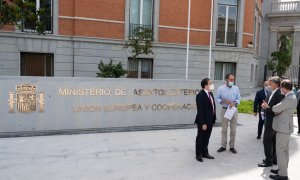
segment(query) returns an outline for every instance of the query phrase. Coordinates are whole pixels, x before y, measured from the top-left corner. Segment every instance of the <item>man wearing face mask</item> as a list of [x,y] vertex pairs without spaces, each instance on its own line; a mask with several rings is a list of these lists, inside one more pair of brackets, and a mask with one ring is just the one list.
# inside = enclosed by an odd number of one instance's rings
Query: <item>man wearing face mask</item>
[[[272,112],[272,107],[277,104],[280,103],[284,96],[281,92],[280,88],[280,79],[277,75],[273,77],[269,78],[269,85],[271,86],[272,92],[271,94],[262,105],[262,108],[265,109],[266,115],[265,123],[265,127],[263,139],[264,148],[265,158],[262,162],[257,165],[260,167],[269,167],[277,164],[276,149],[276,133],[273,128],[272,126],[273,122],[273,119],[275,115],[273,111]],[[264,108],[265,103],[266,104],[267,104],[269,108]]]
[[288,180],[288,172],[287,172],[289,157],[289,144],[290,134],[292,134],[294,129],[293,126],[293,117],[294,111],[297,105],[297,101],[294,93],[292,90],[293,86],[291,80],[286,79],[281,82],[281,91],[284,95],[284,99],[279,103],[275,105],[271,108],[265,101],[263,104],[263,108],[268,109],[275,114],[273,121],[272,127],[276,132],[276,150],[278,165],[278,169],[276,170],[272,169],[271,172],[278,175],[270,175],[270,179],[281,180]]
[[225,118],[224,116],[226,111],[228,107],[231,108],[234,106],[237,107],[237,106],[240,102],[241,96],[240,97],[240,92],[238,87],[234,85],[235,79],[234,75],[230,74],[225,75],[226,83],[218,88],[217,95],[217,101],[222,107],[221,112],[222,136],[221,143],[221,147],[216,151],[218,152],[222,152],[226,150],[227,142],[227,137],[228,123],[230,123],[230,141],[229,143],[230,151],[235,154],[237,153],[236,149],[234,148],[236,135],[236,131],[238,116],[238,111],[236,111],[231,120]]
[[202,92],[201,90],[197,96],[196,95],[197,113],[195,123],[197,126],[198,131],[196,139],[196,159],[201,162],[203,162],[202,158],[213,159],[215,158],[209,154],[208,149],[209,139],[211,135],[213,125],[214,125],[216,120],[215,105],[214,97],[211,91],[213,91],[214,87],[210,79],[206,78],[201,81]]
[[257,116],[257,112],[259,115],[258,129],[257,134],[257,139],[261,139],[262,129],[263,129],[265,117],[264,110],[262,110],[261,106],[263,102],[266,98],[271,93],[269,89],[268,82],[269,81],[265,81],[264,84],[264,88],[261,90],[257,91],[254,102],[253,110],[254,116]]

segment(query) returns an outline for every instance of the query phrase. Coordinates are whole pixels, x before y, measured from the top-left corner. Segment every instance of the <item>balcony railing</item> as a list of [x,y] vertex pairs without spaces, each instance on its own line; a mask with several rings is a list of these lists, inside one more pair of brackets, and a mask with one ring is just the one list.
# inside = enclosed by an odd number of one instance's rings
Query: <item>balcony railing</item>
[[129,34],[129,38],[132,39],[149,40],[153,40],[153,26],[151,25],[135,24],[130,23]]
[[289,2],[273,2],[271,5],[271,13],[287,13],[300,12],[300,1],[291,1]]
[[236,47],[237,37],[237,32],[233,31],[226,31],[228,32],[222,31],[217,31],[216,36],[216,45],[219,46],[223,46]]
[[[27,20],[22,20],[21,25],[21,31],[24,32],[34,33],[38,32],[36,30],[37,26],[36,28],[36,24],[35,22],[25,21]],[[45,31],[44,33],[48,34],[52,34],[53,32],[53,28],[52,23],[53,25],[53,20],[52,16],[43,16],[45,17],[41,17],[41,23],[42,21],[45,25]]]

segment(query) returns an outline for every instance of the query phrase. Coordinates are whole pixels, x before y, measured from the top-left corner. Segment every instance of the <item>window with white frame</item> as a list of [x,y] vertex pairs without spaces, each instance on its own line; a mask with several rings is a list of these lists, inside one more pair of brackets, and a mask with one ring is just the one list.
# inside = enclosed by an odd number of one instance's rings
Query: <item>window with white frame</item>
[[129,35],[130,37],[134,36],[134,31],[138,28],[147,28],[152,30],[153,18],[153,12],[154,0],[131,0],[130,3],[130,22]]
[[[52,33],[53,20],[52,17],[52,4],[53,4],[52,0],[27,0],[27,1],[32,3],[35,4],[35,9],[34,7],[31,11],[35,13],[39,10],[42,9],[44,10],[44,14],[42,16],[38,16],[38,17],[40,20],[45,26],[45,33]],[[36,26],[35,22],[27,21],[24,20],[22,23],[22,31],[27,32],[36,32]]]
[[130,78],[137,78],[148,79],[152,79],[153,77],[153,59],[138,58],[138,59],[129,58],[128,60],[127,77]]
[[215,67],[214,80],[225,80],[226,73],[227,74],[231,74],[235,75],[236,73],[236,63],[228,62],[215,62]]
[[218,3],[218,21],[216,39],[216,45],[221,46],[236,46],[237,36],[237,31],[236,33],[237,28],[237,24],[238,6],[238,0],[219,0]]

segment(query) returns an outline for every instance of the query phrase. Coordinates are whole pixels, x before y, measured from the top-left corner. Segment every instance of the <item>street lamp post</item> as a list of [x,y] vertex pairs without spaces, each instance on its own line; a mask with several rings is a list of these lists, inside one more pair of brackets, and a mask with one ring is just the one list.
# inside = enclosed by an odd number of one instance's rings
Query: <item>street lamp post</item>
[[209,63],[208,74],[208,78],[212,77],[211,76],[211,63],[212,59],[211,61],[212,57],[212,42],[213,26],[213,14],[214,4],[214,0],[212,0],[211,3],[211,15],[210,30],[210,39],[209,54]]

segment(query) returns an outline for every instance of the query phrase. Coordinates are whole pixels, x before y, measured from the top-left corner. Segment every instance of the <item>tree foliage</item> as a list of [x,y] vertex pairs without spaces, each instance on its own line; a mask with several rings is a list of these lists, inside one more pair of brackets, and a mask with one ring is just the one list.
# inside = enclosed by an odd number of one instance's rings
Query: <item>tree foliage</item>
[[1,30],[4,26],[5,25],[9,24],[18,25],[16,26],[20,29],[21,27],[20,21],[26,22],[25,21],[36,25],[36,31],[40,34],[44,34],[46,27],[46,23],[44,22],[45,18],[43,18],[45,15],[45,9],[41,8],[37,10],[36,9],[35,3],[25,0],[7,0],[2,2],[0,6],[0,28]]
[[271,57],[273,58],[267,62],[268,69],[273,71],[272,74],[274,75],[276,74],[281,77],[281,75],[282,77],[291,64],[292,56],[293,40],[291,36],[281,36],[280,39],[280,43],[279,50],[277,51],[272,52]]
[[136,59],[139,55],[143,54],[147,55],[149,54],[153,54],[152,47],[153,35],[153,31],[152,29],[140,26],[133,30],[133,36],[128,38],[130,39],[125,43],[125,48],[131,48],[131,51],[133,59]]
[[98,68],[100,72],[98,74],[97,72],[97,77],[108,78],[119,78],[127,74],[127,71],[123,69],[121,62],[120,62],[117,64],[113,64],[111,59],[110,62],[108,64],[104,64],[102,60],[101,60],[99,64],[98,63]]

